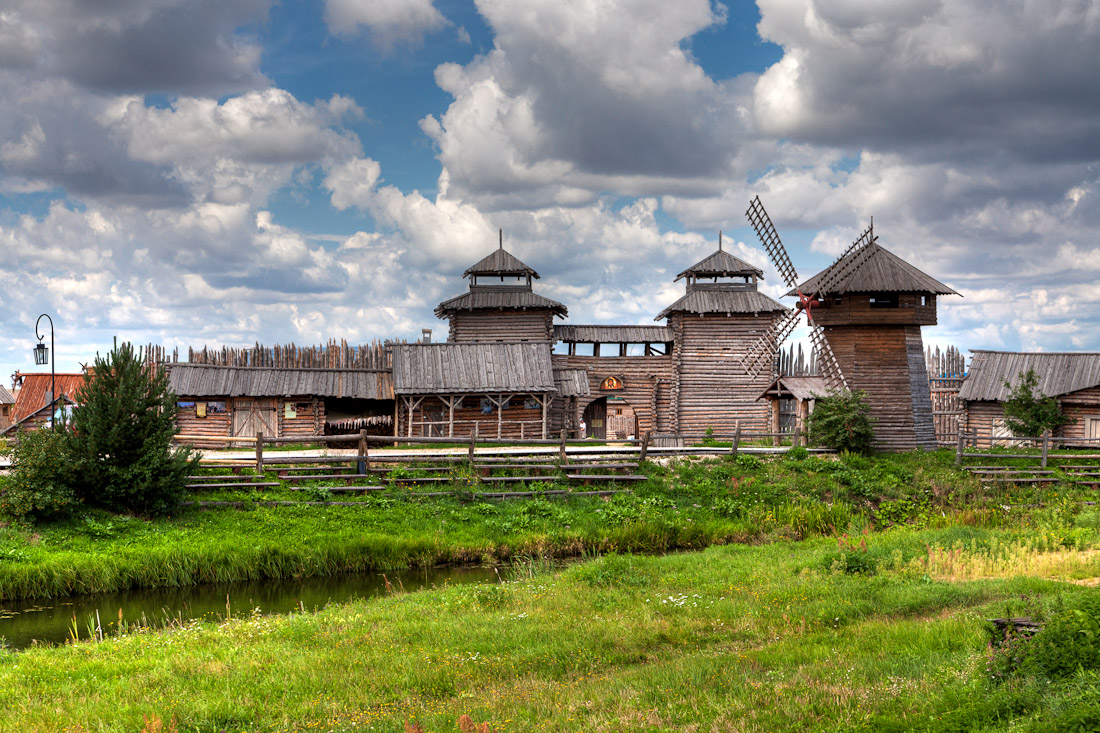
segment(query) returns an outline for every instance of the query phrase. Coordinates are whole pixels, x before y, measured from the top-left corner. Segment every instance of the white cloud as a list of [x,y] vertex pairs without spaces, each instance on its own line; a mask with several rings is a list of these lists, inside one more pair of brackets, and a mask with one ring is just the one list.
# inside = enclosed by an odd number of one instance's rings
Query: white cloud
[[398,42],[419,42],[426,35],[439,30],[448,25],[446,18],[437,10],[431,0],[326,0],[324,16],[329,29],[333,33],[347,35],[355,34],[362,28],[367,29],[375,42],[383,48],[388,49]]

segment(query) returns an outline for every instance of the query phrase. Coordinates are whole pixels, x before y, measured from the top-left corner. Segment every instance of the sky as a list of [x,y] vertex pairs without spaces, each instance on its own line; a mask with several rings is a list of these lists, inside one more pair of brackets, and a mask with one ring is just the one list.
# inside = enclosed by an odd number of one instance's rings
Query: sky
[[35,320],[43,312],[54,318],[57,371],[75,371],[120,340],[178,349],[337,340],[416,339],[424,327],[446,337],[434,305],[465,290],[462,271],[495,248],[502,229],[505,247],[541,274],[536,291],[567,304],[570,323],[646,323],[684,292],[675,275],[716,249],[720,230],[727,250],[765,270],[764,290],[777,299],[786,290],[744,218],[748,201],[759,194],[804,280],[824,267],[873,220],[880,244],[961,293],[939,300],[939,325],[923,329],[925,344],[975,349],[1100,352],[1100,0],[757,0],[521,0],[5,0],[0,5],[0,266],[0,382],[34,367]]

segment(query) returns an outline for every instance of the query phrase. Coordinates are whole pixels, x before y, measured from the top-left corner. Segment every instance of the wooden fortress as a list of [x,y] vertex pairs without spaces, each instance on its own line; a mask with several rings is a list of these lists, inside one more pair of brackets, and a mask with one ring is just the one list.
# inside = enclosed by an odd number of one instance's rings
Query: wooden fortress
[[[658,325],[594,325],[559,323],[567,317],[567,306],[533,291],[539,273],[500,246],[462,274],[469,280],[467,291],[438,305],[436,315],[450,324],[446,343],[432,343],[428,328],[417,343],[388,343],[354,348],[334,344],[314,350],[280,347],[229,354],[190,354],[188,363],[169,363],[172,386],[180,396],[182,433],[203,437],[322,434],[369,427],[374,432],[411,436],[523,439],[557,436],[563,429],[573,436],[628,438],[644,434],[694,436],[731,434],[738,425],[747,432],[775,431],[776,400],[791,399],[793,381],[777,384],[775,364],[754,374],[745,365],[751,348],[791,312],[758,289],[763,271],[723,250],[720,242],[717,250],[675,277],[685,283],[684,295],[657,314]],[[823,293],[812,311],[852,388],[866,390],[879,425],[880,447],[898,449],[935,445],[919,327],[936,323],[936,297],[953,291],[874,244],[848,276]],[[813,279],[801,288],[813,293]]]

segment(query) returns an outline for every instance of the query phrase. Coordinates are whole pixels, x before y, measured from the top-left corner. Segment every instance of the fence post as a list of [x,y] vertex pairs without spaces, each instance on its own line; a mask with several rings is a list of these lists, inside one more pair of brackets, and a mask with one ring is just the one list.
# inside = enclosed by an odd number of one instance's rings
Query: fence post
[[475,462],[475,454],[477,434],[476,426],[471,432],[470,437],[470,441],[468,449],[468,462],[472,468]]
[[258,475],[262,475],[264,471],[263,466],[263,449],[264,435],[262,431],[256,431],[255,442],[255,470]]
[[1051,431],[1048,429],[1044,431],[1042,438],[1042,448],[1041,467],[1046,469],[1048,461],[1048,454],[1051,436]]
[[961,417],[958,421],[958,429],[957,446],[956,459],[955,463],[956,467],[961,467],[964,449],[965,436]]
[[801,436],[800,427],[796,424],[793,431],[792,436],[792,448],[796,448],[800,446],[801,442]]
[[651,436],[651,431],[646,431],[643,437],[639,458],[639,463],[645,462]]
[[369,459],[368,450],[367,431],[361,428],[359,435],[359,447],[357,467],[357,473],[361,474],[365,474],[369,468]]
[[567,430],[563,428],[560,432],[560,445],[559,447],[560,459],[563,464],[568,464],[568,457],[566,451]]
[[733,439],[732,438],[730,453],[731,457],[736,457],[738,452],[741,433],[740,420],[735,420],[735,429]]

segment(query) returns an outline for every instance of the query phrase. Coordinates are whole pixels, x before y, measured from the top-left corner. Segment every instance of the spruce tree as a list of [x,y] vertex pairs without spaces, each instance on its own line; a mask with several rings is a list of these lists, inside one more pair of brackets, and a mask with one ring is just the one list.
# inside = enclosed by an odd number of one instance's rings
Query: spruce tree
[[1009,380],[1004,382],[1005,388],[1012,390],[1010,396],[1003,404],[1006,425],[1016,437],[1040,437],[1047,430],[1053,431],[1071,421],[1063,415],[1056,399],[1049,396],[1044,397],[1038,387],[1039,378],[1033,370],[1019,373],[1017,386],[1013,388]]
[[69,453],[75,471],[77,492],[86,504],[117,512],[129,512],[146,515],[163,515],[177,507],[185,492],[186,477],[197,466],[198,456],[189,448],[176,448],[171,443],[176,432],[177,398],[171,389],[163,366],[145,364],[140,351],[127,342],[118,346],[117,342],[105,359],[97,355],[92,369],[86,373],[77,398],[79,407],[73,411]]

